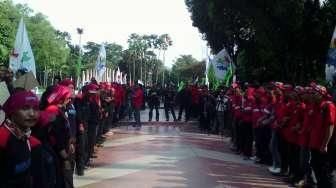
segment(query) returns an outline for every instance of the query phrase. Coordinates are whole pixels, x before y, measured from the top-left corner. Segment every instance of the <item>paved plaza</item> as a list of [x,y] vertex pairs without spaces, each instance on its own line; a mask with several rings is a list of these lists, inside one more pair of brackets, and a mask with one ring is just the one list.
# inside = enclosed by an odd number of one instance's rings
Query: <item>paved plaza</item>
[[[224,138],[214,135],[207,135],[191,132],[192,128],[197,129],[195,122],[183,123],[158,123],[154,122],[144,124],[140,130],[135,129],[124,122],[123,125],[113,129],[108,133],[108,137],[103,148],[99,149],[98,154],[98,158],[94,160],[94,168],[87,170],[85,176],[81,177],[75,177],[75,185],[79,188],[124,188],[128,187],[143,188],[182,188],[186,187],[195,188],[221,188],[244,187],[261,187],[284,188],[289,186],[279,178],[270,175],[265,166],[255,165],[251,160],[243,160],[241,156],[236,155],[231,152],[229,148],[229,138]],[[190,131],[185,132],[186,129]]]

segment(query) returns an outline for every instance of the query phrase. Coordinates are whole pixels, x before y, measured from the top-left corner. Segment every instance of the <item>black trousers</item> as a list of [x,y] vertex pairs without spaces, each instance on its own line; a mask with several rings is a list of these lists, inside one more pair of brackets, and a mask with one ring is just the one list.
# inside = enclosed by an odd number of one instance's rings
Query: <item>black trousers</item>
[[76,159],[75,157],[76,163],[76,173],[78,174],[82,174],[84,173],[85,161],[85,133],[79,133],[79,131],[77,135],[76,148]]
[[272,164],[272,157],[271,153],[269,149],[269,145],[271,138],[271,130],[268,126],[264,126],[262,127],[256,128],[256,139],[255,137],[256,145],[257,155],[264,163],[268,164]]
[[327,153],[321,153],[320,151],[316,150],[313,149],[311,152],[312,156],[311,161],[312,167],[316,177],[317,183],[318,188],[332,188],[336,187],[336,182],[335,184],[333,172],[335,169],[335,148],[328,148],[329,152]]
[[179,119],[180,121],[182,117],[183,109],[185,112],[185,119],[187,122],[190,118],[190,105],[184,104],[180,104],[179,109],[178,121]]
[[237,134],[240,134],[241,137],[240,142],[241,142],[240,145],[242,151],[244,155],[245,156],[250,157],[252,153],[253,141],[253,133],[252,122],[246,122],[242,121],[242,122],[240,125],[240,129],[241,131]]
[[287,173],[289,169],[289,157],[288,157],[290,153],[289,150],[289,145],[287,141],[281,136],[279,136],[279,149],[281,161],[281,171],[285,173]]
[[88,156],[89,158],[93,156],[94,151],[94,147],[96,143],[97,134],[98,124],[92,124],[88,126]]
[[202,114],[201,112],[200,119],[200,128],[202,132],[204,132],[209,133],[211,129],[211,119],[209,115],[207,114]]
[[174,109],[174,106],[171,104],[164,104],[165,116],[167,121],[169,121],[169,112],[171,112],[173,117],[174,121],[176,121],[176,117]]
[[287,155],[288,153],[288,158],[287,156],[289,163],[290,175],[294,177],[294,181],[296,181],[300,180],[303,176],[300,172],[300,148],[299,146],[295,144],[289,143],[288,145],[289,149]]
[[156,121],[159,121],[159,104],[153,104],[155,105],[150,105],[149,108],[150,108],[149,115],[149,121],[153,120],[152,119],[153,113],[153,109],[155,109],[156,113]]

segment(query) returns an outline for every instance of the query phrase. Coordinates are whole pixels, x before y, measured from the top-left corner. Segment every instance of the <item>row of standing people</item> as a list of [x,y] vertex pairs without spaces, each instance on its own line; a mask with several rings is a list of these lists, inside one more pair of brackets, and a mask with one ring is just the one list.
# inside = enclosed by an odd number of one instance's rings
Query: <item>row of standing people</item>
[[[75,95],[74,88],[75,84],[70,79],[65,79],[54,85],[47,88],[40,99],[33,93],[22,88],[17,88],[11,89],[11,96],[1,108],[6,112],[6,120],[0,125],[0,188],[17,188],[21,187],[34,188],[69,188],[74,187],[73,182],[73,177],[74,173],[81,176],[84,175],[84,169],[90,166],[93,159],[97,157],[96,148],[104,142],[104,135],[120,117],[125,109],[125,104],[126,88],[116,83],[105,83],[97,84],[94,80],[83,87],[79,93]],[[143,92],[137,85],[133,89],[132,108],[140,110],[143,102]]]
[[[159,121],[159,112],[161,100],[164,106],[165,117],[166,121],[170,121],[170,113],[174,121],[181,121],[184,113],[184,121],[187,122],[192,118],[197,119],[204,117],[205,119],[209,117],[207,116],[215,114],[212,110],[214,109],[216,102],[212,94],[208,90],[206,86],[200,87],[196,85],[189,85],[177,91],[175,87],[171,85],[166,86],[168,87],[162,89],[155,86],[148,87],[145,95],[146,101],[149,108],[148,121],[152,121],[153,116],[153,112],[155,109],[155,117],[156,121]],[[175,114],[175,109],[178,109],[178,114]],[[202,122],[202,126],[208,127],[211,125],[205,125],[204,126]],[[204,111],[201,113],[201,109]]]
[[[238,84],[234,83],[227,93],[230,108],[228,112],[231,116],[232,148],[235,152],[244,156],[244,159],[251,159],[258,163],[271,165],[268,169],[272,174],[286,177],[289,182],[298,187],[307,186],[316,186],[322,188],[330,188],[335,186],[333,175],[335,168],[336,147],[334,130],[336,115],[335,106],[326,88],[312,82],[309,86],[305,87],[298,86],[294,87],[289,84],[284,84],[280,82],[274,82],[261,86],[257,86],[248,85],[243,89]],[[253,143],[255,143],[255,151],[253,148]]]

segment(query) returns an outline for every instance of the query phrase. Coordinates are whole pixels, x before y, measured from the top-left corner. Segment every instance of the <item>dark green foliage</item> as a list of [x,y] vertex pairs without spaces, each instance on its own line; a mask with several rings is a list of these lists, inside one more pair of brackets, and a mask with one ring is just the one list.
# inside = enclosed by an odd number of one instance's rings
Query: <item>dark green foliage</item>
[[324,66],[331,36],[336,23],[336,0],[327,0],[322,4],[317,0],[274,0],[270,1],[264,0],[185,0],[187,6],[191,14],[194,26],[198,27],[200,31],[208,42],[213,51],[217,52],[226,47],[238,68],[237,73],[239,79],[251,81],[256,80],[263,81],[274,80],[278,80],[295,83],[305,83],[310,81],[324,78]]

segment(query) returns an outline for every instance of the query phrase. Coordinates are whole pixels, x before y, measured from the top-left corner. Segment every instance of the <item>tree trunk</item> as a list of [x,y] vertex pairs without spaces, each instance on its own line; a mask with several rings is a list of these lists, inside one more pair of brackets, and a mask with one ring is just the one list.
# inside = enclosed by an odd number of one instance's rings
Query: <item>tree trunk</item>
[[145,71],[144,79],[145,83],[144,81],[146,87],[147,85],[147,81],[148,67],[146,62],[145,60],[144,67],[144,73]]
[[158,59],[156,66],[156,86],[158,84],[159,70],[159,62],[160,58],[161,50],[159,50],[159,54],[157,59]]
[[143,70],[143,62],[141,58],[140,60],[140,79],[142,82],[143,78],[142,80]]
[[162,87],[166,86],[165,85],[165,52],[166,52],[164,49],[163,54],[163,74]]
[[136,76],[135,78],[135,59],[133,57],[133,81],[135,85]]

